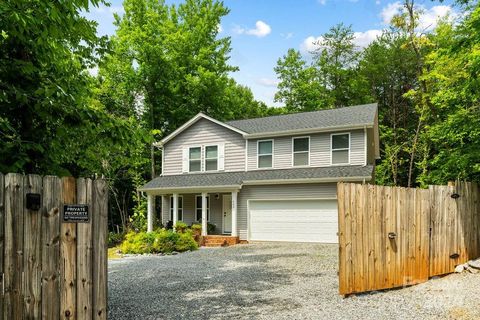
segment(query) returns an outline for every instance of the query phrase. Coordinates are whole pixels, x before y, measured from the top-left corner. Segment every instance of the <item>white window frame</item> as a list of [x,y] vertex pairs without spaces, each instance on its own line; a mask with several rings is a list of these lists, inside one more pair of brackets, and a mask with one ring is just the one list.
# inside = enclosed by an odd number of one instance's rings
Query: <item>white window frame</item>
[[[330,165],[332,166],[336,166],[349,165],[351,162],[351,133],[349,132],[344,132],[340,133],[334,133],[330,134]],[[348,135],[348,148],[345,148],[333,149],[333,138],[334,136],[338,136],[340,135]],[[333,163],[333,152],[336,151],[344,151],[347,150],[348,152],[348,162],[344,163]]]
[[[257,165],[257,169],[273,169],[274,167],[274,139],[266,139],[264,140],[257,140],[257,148],[256,152],[257,154],[256,159]],[[259,144],[262,142],[271,142],[272,144],[272,150],[271,154],[259,154]],[[259,156],[269,156],[267,155],[271,155],[272,159],[272,163],[271,167],[259,167]]]
[[[310,166],[310,162],[311,146],[311,137],[309,136],[300,136],[296,137],[292,137],[292,160],[291,158],[292,163],[292,167],[308,167]],[[294,151],[294,141],[297,139],[306,139],[304,138],[308,138],[308,151]],[[307,152],[308,154],[308,158],[307,156],[308,162],[306,165],[298,165],[296,166],[294,163],[294,157],[296,153],[305,153]]]
[[[191,145],[193,146],[188,146],[188,173],[198,173],[203,172],[203,160],[202,162],[203,154],[203,150],[202,145]],[[200,159],[192,161],[200,161],[200,170],[198,171],[191,171],[190,168],[190,160],[191,162],[190,155],[190,150],[193,148],[200,148]]]
[[[202,167],[203,168],[202,172],[218,172],[219,170],[219,161],[220,155],[219,153],[220,149],[218,144],[209,144],[203,146],[203,151],[201,154],[201,160],[202,160],[204,164]],[[217,147],[217,157],[214,159],[216,159],[217,163],[217,169],[215,170],[207,170],[207,160],[213,160],[214,158],[207,158],[207,147]]]
[[[184,202],[183,195],[179,195],[177,201],[181,198],[182,198],[181,204],[182,202],[182,207],[178,206],[177,211],[178,209],[178,212],[181,212],[181,220],[179,214],[177,213],[177,220],[179,221],[183,221],[183,217],[184,211],[183,212]],[[173,221],[173,196],[170,196],[170,200],[169,204],[170,208],[169,207],[170,216],[169,216],[171,221]]]
[[[202,209],[202,207],[197,207],[197,198],[198,198],[202,199],[202,195],[196,195],[195,198],[195,219],[197,222],[201,222],[201,218],[199,221],[197,218],[197,211]],[[208,199],[207,202],[207,221],[210,221],[210,207],[211,205],[210,200],[210,196],[208,195],[205,197]]]

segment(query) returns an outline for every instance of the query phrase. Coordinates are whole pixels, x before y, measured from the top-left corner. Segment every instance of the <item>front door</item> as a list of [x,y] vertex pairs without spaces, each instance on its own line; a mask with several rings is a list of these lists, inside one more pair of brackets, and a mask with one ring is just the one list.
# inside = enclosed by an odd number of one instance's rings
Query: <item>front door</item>
[[232,199],[231,195],[223,195],[223,233],[231,233],[232,227],[232,215],[231,217],[232,209]]

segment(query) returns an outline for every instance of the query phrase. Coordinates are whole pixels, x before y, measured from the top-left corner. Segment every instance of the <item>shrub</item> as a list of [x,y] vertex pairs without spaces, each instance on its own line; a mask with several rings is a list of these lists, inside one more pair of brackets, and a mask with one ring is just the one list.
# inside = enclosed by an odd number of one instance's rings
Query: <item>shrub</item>
[[190,232],[186,232],[186,233],[179,234],[179,237],[176,243],[175,250],[179,252],[192,251],[198,249],[198,245],[197,243]]
[[208,234],[212,234],[215,230],[216,229],[216,225],[215,224],[207,223],[207,232]]
[[184,233],[187,228],[188,228],[187,224],[182,221],[177,221],[175,225],[175,230],[179,233]]
[[137,233],[131,232],[126,235],[124,240],[120,247],[122,253],[129,254],[161,253],[170,253],[174,251],[182,252],[192,250],[196,250],[198,247],[190,230],[183,233],[177,233],[170,230],[161,229],[153,232],[141,232]]
[[108,246],[109,248],[114,247],[120,244],[121,244],[124,239],[124,233],[109,232],[108,235]]

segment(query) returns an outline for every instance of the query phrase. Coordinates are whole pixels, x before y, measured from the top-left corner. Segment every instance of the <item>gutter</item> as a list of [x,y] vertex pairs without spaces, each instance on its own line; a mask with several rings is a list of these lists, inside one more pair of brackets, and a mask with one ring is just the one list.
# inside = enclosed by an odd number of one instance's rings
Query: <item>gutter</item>
[[282,184],[290,184],[313,183],[318,183],[341,182],[360,182],[372,180],[372,176],[356,176],[354,177],[344,177],[322,178],[318,178],[310,179],[312,178],[292,179],[282,179],[260,180],[245,180],[242,185],[259,185]]

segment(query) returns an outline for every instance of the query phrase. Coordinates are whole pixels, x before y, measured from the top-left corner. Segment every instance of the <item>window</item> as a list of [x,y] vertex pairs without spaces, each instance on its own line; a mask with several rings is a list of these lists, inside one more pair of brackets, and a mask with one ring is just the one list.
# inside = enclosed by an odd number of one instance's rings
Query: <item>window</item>
[[205,170],[208,171],[214,171],[218,170],[218,146],[214,145],[215,146],[206,146],[205,149]]
[[263,141],[258,141],[257,148],[258,146],[258,154],[257,163],[258,168],[272,168],[273,166],[273,140],[267,140]]
[[[201,221],[202,217],[202,197],[201,195],[197,195],[196,198],[196,208],[195,206],[196,212],[196,221]],[[209,196],[206,197],[207,207],[207,221],[210,221],[210,205]]]
[[196,172],[201,171],[201,147],[192,147],[190,148],[189,149],[189,171],[192,172]]
[[350,133],[344,134],[331,134],[331,164],[349,164],[350,140]]
[[309,164],[309,156],[310,142],[310,138],[308,137],[300,137],[298,138],[293,138],[293,166],[308,166]]
[[[183,198],[184,197],[180,196],[178,198],[178,214],[177,216],[179,221],[182,221],[183,219]],[[170,220],[174,221],[173,220],[173,203],[174,205],[173,199],[174,199],[172,195],[170,198]]]

